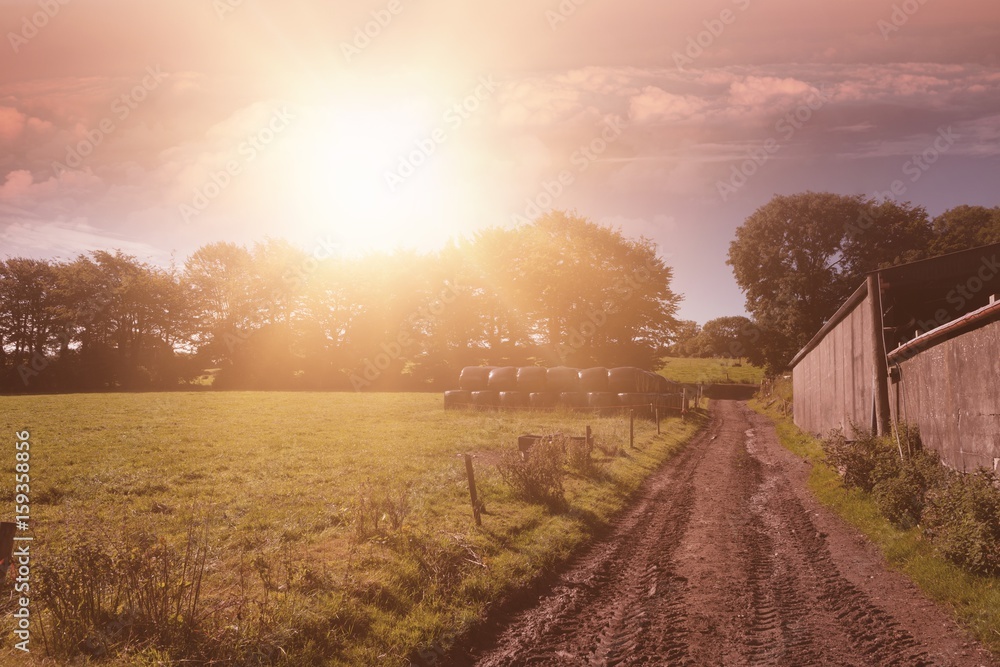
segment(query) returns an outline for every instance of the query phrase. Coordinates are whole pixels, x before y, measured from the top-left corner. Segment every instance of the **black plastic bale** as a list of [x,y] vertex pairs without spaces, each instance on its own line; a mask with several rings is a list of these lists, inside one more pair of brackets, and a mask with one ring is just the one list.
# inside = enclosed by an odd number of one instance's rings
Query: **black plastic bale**
[[642,371],[634,367],[621,367],[610,369],[608,373],[609,381],[609,390],[613,393],[634,393],[638,391],[638,379]]
[[495,409],[499,404],[499,392],[486,390],[488,391],[478,391],[472,392],[472,404],[475,408],[484,410]]
[[468,407],[472,401],[472,396],[470,391],[462,390],[452,390],[444,392],[444,409],[458,409]]
[[579,392],[580,388],[579,375],[579,369],[562,366],[547,369],[547,389],[554,392],[563,393]]
[[581,369],[578,374],[580,383],[580,390],[587,393],[598,392],[608,392],[609,388],[608,369],[603,367],[593,367],[595,368]]
[[459,385],[460,389],[468,391],[480,391],[487,390],[490,372],[495,368],[491,366],[470,366],[462,369],[459,379]]
[[509,409],[523,409],[529,406],[529,394],[521,391],[504,391],[499,393],[499,404],[502,408]]
[[545,392],[547,388],[547,376],[548,372],[546,368],[539,366],[533,366],[529,367],[521,367],[517,369],[517,390],[529,393],[538,393]]
[[489,373],[488,389],[491,391],[501,392],[506,391],[517,391],[517,368],[512,366],[507,367],[501,367],[495,368]]

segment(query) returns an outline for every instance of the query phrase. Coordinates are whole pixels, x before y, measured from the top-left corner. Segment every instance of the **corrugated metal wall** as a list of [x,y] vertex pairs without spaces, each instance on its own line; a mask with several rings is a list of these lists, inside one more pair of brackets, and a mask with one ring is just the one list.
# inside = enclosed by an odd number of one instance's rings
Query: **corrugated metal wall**
[[[894,393],[899,390],[899,416],[904,421],[917,425],[926,445],[940,452],[948,465],[959,470],[972,471],[981,466],[995,470],[1000,453],[1000,321],[943,342],[901,363],[901,382],[890,389]],[[892,398],[894,412],[896,399],[894,394]]]
[[872,313],[869,294],[853,308],[793,369],[794,421],[802,430],[825,436],[831,429],[842,428],[849,433],[849,424],[851,420],[865,427],[870,426],[872,417],[873,375],[873,352],[871,343]]

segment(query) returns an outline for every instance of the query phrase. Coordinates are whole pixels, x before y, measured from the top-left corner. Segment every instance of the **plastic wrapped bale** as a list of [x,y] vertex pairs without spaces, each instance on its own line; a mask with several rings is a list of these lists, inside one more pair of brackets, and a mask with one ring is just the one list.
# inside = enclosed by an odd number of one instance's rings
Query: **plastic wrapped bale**
[[517,391],[517,368],[512,366],[494,368],[489,375],[488,389],[491,391],[501,392],[508,391]]
[[533,392],[529,394],[529,404],[532,409],[545,409],[555,407],[559,399],[559,395],[551,392]]
[[595,368],[581,369],[578,374],[580,381],[580,390],[587,393],[598,392],[609,392],[608,369],[601,367],[593,367]]
[[467,391],[483,391],[488,389],[488,383],[490,372],[495,368],[491,366],[471,366],[463,368],[460,374],[459,383],[460,389]]
[[665,413],[673,411],[680,411],[682,399],[681,393],[679,391],[675,393],[657,394],[656,403],[661,412],[661,417]]
[[479,391],[471,392],[472,405],[478,409],[489,409],[496,408],[499,404],[499,392],[486,390],[488,391]]
[[575,392],[579,392],[579,369],[562,366],[547,369],[547,389],[556,393]]
[[572,408],[584,408],[588,406],[588,396],[586,393],[576,392],[563,392],[559,394],[559,404],[565,407]]
[[529,406],[529,393],[518,391],[504,391],[499,393],[499,404],[502,408],[511,409],[523,409]]
[[468,407],[472,402],[471,392],[463,390],[453,390],[444,392],[444,410],[457,409]]
[[610,369],[608,373],[609,383],[609,390],[613,393],[634,393],[638,391],[638,378],[642,371],[634,367],[621,367]]
[[655,393],[658,391],[657,386],[659,385],[657,378],[662,377],[657,374],[642,370],[637,376],[637,385],[636,390],[640,393]]
[[672,393],[678,384],[669,380],[662,375],[656,374],[656,384],[655,393]]
[[587,394],[588,400],[588,406],[600,414],[612,414],[619,410],[620,404],[617,395],[611,392],[592,392]]
[[517,368],[517,390],[530,393],[546,391],[547,375],[547,369],[540,366],[531,366]]

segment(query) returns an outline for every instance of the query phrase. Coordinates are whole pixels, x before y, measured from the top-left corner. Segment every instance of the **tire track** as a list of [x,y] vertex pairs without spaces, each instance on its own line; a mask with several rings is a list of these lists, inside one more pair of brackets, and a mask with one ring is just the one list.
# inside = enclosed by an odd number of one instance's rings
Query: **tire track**
[[[715,402],[711,423],[678,455],[650,478],[611,534],[577,559],[534,607],[515,616],[489,645],[471,648],[469,663],[487,667],[539,665],[581,666],[642,665],[837,665],[998,667],[998,663],[952,625],[946,630],[943,614],[921,623],[920,615],[937,612],[911,588],[897,586],[886,596],[887,584],[873,580],[892,576],[851,538],[848,528],[824,518],[836,541],[819,530],[802,487],[801,462],[780,448],[773,426],[737,402]],[[861,563],[876,575],[860,578],[851,570]]]

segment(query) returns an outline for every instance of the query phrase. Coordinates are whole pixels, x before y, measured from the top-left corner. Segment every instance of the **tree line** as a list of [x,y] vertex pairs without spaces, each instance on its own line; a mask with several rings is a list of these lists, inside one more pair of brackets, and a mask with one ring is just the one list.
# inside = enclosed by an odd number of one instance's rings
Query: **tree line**
[[181,266],[159,267],[118,251],[98,251],[67,261],[12,258],[0,262],[0,391],[90,391],[188,388],[211,384],[213,388],[350,390],[386,389],[409,390],[450,388],[464,365],[631,365],[654,368],[673,335],[679,296],[671,290],[672,269],[664,264],[651,240],[625,238],[621,232],[565,212],[552,212],[525,226],[486,229],[429,254],[399,252],[347,257],[322,247],[310,253],[281,240],[268,239],[249,247],[217,242],[199,248]]
[[775,373],[779,374],[872,271],[989,244],[1000,242],[1000,208],[962,205],[931,218],[923,207],[867,197],[808,192],[776,197],[749,216],[738,229],[729,249],[728,263],[746,297],[746,308],[753,320],[709,321],[701,331],[683,322],[677,350],[698,354],[705,349],[741,351],[727,356],[743,356]]

